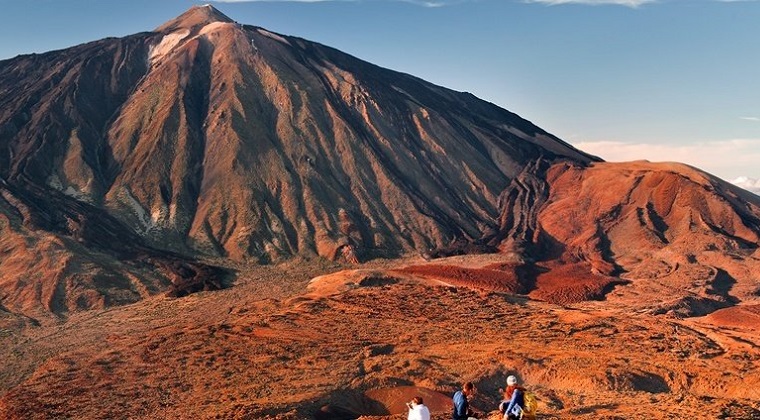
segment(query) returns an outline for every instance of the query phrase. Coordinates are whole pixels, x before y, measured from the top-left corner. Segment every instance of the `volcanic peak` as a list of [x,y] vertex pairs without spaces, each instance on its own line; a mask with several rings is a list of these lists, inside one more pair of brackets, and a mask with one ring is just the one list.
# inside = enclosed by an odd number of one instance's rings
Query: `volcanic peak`
[[200,6],[194,6],[189,9],[178,17],[167,22],[155,29],[155,32],[170,32],[182,29],[191,29],[198,26],[205,26],[209,24],[217,22],[228,23],[233,23],[235,22],[210,4]]

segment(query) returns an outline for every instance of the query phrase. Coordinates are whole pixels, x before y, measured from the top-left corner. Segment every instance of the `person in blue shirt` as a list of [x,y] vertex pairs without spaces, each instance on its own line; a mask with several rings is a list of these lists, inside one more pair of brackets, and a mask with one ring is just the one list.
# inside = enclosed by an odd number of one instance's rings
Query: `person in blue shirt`
[[469,408],[468,397],[473,396],[476,392],[473,382],[468,382],[463,385],[461,390],[456,392],[453,397],[453,403],[454,405],[452,419],[455,420],[466,420],[475,419],[473,411]]
[[525,401],[524,397],[525,393],[525,389],[519,386],[517,379],[514,375],[510,375],[507,379],[508,388],[504,391],[504,399],[499,407],[501,412],[504,414],[504,420],[514,420],[522,418],[521,414],[525,406]]

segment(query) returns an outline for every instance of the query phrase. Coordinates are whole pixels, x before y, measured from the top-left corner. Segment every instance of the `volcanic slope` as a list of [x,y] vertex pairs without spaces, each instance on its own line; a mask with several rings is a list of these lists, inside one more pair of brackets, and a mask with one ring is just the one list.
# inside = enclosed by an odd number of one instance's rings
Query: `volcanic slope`
[[466,94],[439,87],[408,75],[383,69],[322,45],[235,23],[210,6],[196,7],[151,32],[119,39],[109,39],[41,55],[23,56],[0,63],[0,159],[3,177],[10,183],[30,183],[55,189],[101,208],[159,247],[179,252],[267,262],[298,254],[316,254],[333,260],[344,252],[362,258],[443,247],[455,239],[476,240],[493,233],[498,226],[498,196],[527,164],[540,159],[588,163],[593,159],[510,112]]
[[[630,287],[621,288],[620,293],[659,296],[642,302],[656,312],[673,311],[680,316],[701,316],[720,308],[757,300],[760,293],[760,197],[748,192],[692,167],[674,163],[653,164],[645,161],[624,163],[597,163],[585,169],[558,164],[547,172],[547,181],[551,192],[538,213],[544,256],[558,256],[554,265],[584,264],[589,272],[598,276],[617,277],[630,281]],[[537,290],[530,295],[551,300],[552,284],[565,287],[573,283],[556,275],[555,280],[542,283],[539,275]]]
[[[24,229],[38,232],[3,244],[6,255],[27,255],[26,262],[0,274],[14,292],[4,304],[14,311],[28,313],[35,304],[57,313],[137,299],[168,286],[168,277],[136,273],[129,282],[118,273],[131,270],[112,262],[115,244],[129,248],[139,242],[140,255],[181,255],[185,260],[219,258],[222,263],[273,263],[298,255],[350,262],[441,249],[493,238],[500,226],[500,195],[516,176],[539,162],[571,162],[582,166],[594,160],[518,116],[468,94],[439,87],[411,76],[383,69],[319,44],[236,23],[211,6],[195,7],[153,31],[117,39],[110,38],[49,53],[27,55],[0,62],[0,176],[8,193],[0,210],[11,223],[4,226],[11,237]],[[42,258],[48,235],[70,254],[104,253],[103,258],[87,258],[64,271],[54,259]],[[91,267],[100,282],[75,278],[79,266]],[[56,291],[53,305],[47,295],[28,300],[41,289]],[[9,274],[26,271],[42,273],[39,279]],[[90,297],[76,304],[83,292]],[[92,233],[84,241],[80,232]]]

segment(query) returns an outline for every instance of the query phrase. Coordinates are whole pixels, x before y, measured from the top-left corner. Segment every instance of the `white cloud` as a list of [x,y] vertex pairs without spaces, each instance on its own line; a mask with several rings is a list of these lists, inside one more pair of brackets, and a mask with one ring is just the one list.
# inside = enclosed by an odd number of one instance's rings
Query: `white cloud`
[[747,121],[756,122],[760,122],[760,118],[758,117],[744,116],[746,117],[740,117],[740,119]]
[[291,2],[312,3],[324,2],[335,1],[351,1],[349,0],[212,0],[213,2],[218,3],[235,3],[258,2]]
[[695,142],[688,144],[627,143],[615,141],[595,141],[573,142],[574,146],[586,152],[598,156],[607,161],[620,162],[645,159],[651,161],[672,161],[685,163],[694,166],[727,180],[743,176],[760,178],[760,168],[758,164],[760,160],[760,139],[735,139],[719,141]]
[[451,1],[431,1],[411,0],[395,0],[404,2],[432,8],[441,7],[451,4],[456,3],[461,3],[461,1],[457,2]]
[[[356,3],[366,1],[381,1],[379,0],[211,0],[216,3],[242,3],[265,2],[273,3],[277,2],[306,3],[339,2],[345,2]],[[432,8],[445,6],[450,4],[461,3],[469,0],[385,0],[388,1],[409,3],[425,7],[429,7]]]
[[[365,2],[378,2],[382,1],[393,2],[402,2],[409,3],[426,7],[440,7],[455,4],[478,1],[479,0],[209,0],[213,3],[224,3],[269,2],[314,3],[339,2],[348,2],[352,3]],[[533,3],[551,5],[581,4],[582,5],[616,5],[634,8],[647,4],[656,3],[663,0],[520,0],[526,3]],[[759,0],[714,0],[714,1],[726,3],[743,2],[753,2]]]
[[540,3],[550,5],[580,4],[587,5],[617,5],[635,8],[647,4],[656,2],[659,0],[524,0],[528,3]]
[[737,178],[730,181],[731,183],[754,193],[760,195],[760,180],[751,178],[745,176],[741,176]]

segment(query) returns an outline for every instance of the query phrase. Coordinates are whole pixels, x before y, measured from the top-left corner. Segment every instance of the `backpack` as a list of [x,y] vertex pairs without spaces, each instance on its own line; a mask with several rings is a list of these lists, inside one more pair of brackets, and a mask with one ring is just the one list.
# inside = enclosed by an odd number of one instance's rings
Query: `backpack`
[[509,404],[508,400],[502,401],[499,406],[499,411],[503,414],[505,419],[508,416],[519,419],[534,420],[536,419],[537,401],[535,394],[526,390],[521,388],[520,391],[523,397],[523,408],[519,404],[515,404],[511,411],[507,414],[506,410]]
[[537,403],[536,396],[531,392],[526,391],[524,394],[524,403],[525,405],[523,409],[523,418],[532,419],[536,419]]

